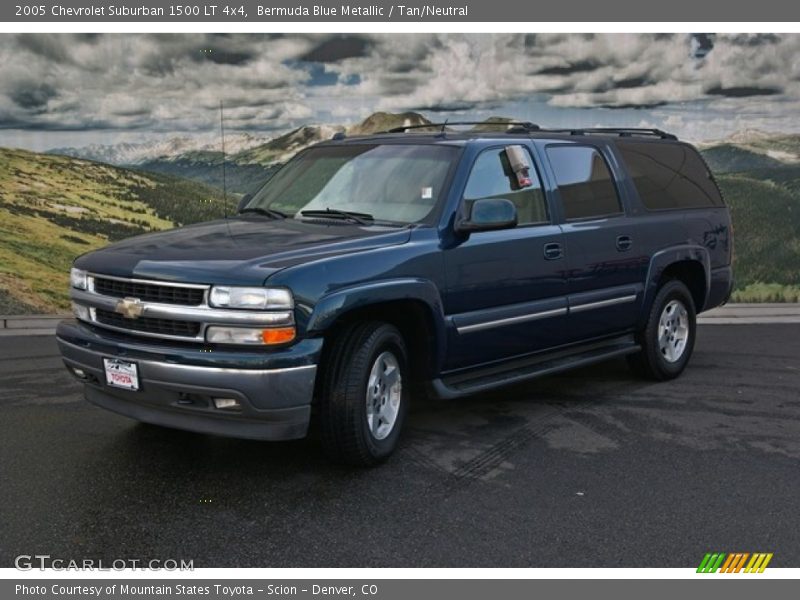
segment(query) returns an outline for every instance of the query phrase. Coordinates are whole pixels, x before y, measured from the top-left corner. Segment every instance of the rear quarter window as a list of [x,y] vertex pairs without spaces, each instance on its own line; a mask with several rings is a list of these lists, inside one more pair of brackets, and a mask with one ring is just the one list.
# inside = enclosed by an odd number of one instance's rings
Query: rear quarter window
[[649,143],[620,141],[617,146],[644,206],[650,210],[663,210],[723,206],[724,202],[711,174],[703,160],[695,149],[685,144],[660,142]]
[[611,173],[605,160],[595,147],[566,144],[547,146],[546,152],[557,183],[566,220],[591,219],[614,215],[623,211]]

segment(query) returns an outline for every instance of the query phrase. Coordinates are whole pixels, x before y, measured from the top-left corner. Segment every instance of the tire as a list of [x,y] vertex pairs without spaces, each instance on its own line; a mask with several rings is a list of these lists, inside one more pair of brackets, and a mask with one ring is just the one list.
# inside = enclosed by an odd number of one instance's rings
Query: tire
[[408,370],[408,358],[405,341],[400,333],[394,326],[381,322],[367,322],[350,326],[336,335],[325,362],[319,404],[319,424],[324,451],[333,461],[358,466],[374,466],[386,460],[396,448],[408,408],[411,382]]
[[629,364],[636,373],[652,380],[661,381],[672,379],[680,375],[686,367],[693,351],[696,334],[696,315],[694,302],[691,294],[685,284],[678,280],[670,280],[662,285],[652,303],[646,324],[637,334],[637,340],[642,347],[641,351],[628,357]]

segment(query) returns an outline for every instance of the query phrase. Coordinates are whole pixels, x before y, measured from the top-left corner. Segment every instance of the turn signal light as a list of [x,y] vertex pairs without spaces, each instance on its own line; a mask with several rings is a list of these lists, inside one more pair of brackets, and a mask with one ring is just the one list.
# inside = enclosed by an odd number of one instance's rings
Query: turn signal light
[[293,341],[296,336],[295,326],[267,328],[251,328],[220,326],[209,326],[206,331],[206,341],[210,343],[244,345],[270,345],[281,344]]
[[295,338],[295,327],[284,327],[282,328],[276,328],[264,329],[262,332],[262,339],[265,345],[279,344],[290,342]]

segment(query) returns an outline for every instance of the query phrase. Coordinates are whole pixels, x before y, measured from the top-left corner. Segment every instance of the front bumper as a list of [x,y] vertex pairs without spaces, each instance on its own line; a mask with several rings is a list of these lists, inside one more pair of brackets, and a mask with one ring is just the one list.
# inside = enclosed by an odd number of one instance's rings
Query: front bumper
[[[322,345],[322,339],[307,339],[285,349],[270,352],[236,351],[213,351],[199,347],[135,341],[109,332],[99,332],[77,321],[64,321],[58,325],[57,340],[64,362],[71,372],[77,367],[85,373],[85,397],[94,404],[144,422],[180,429],[247,439],[284,440],[302,438],[307,434],[317,366]],[[118,358],[135,362],[138,366],[140,390],[132,391],[108,386],[105,382],[103,358]],[[214,408],[212,398],[236,398],[242,407],[238,413]]]

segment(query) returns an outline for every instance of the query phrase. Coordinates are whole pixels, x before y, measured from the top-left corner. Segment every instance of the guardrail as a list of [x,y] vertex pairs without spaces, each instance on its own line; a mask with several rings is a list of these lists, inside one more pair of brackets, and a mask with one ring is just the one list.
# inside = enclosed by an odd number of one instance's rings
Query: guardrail
[[27,335],[33,332],[53,332],[56,326],[59,321],[70,316],[69,314],[47,315],[0,315],[0,331],[6,335],[11,335],[15,333],[22,335]]

